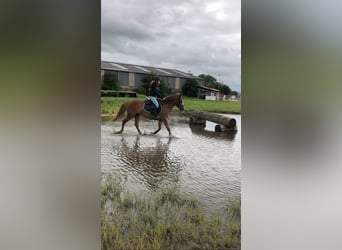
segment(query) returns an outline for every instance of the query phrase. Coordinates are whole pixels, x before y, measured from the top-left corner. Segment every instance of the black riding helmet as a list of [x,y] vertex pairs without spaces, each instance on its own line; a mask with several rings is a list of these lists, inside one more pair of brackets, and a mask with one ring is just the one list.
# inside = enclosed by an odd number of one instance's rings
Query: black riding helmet
[[155,77],[154,81],[160,81],[161,80],[160,77]]

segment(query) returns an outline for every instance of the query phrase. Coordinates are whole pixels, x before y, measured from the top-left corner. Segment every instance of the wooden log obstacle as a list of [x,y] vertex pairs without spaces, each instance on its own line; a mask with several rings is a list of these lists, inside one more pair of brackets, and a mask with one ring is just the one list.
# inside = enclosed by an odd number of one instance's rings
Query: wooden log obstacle
[[195,111],[190,117],[190,125],[204,125],[206,120],[216,123],[218,124],[215,127],[215,131],[218,132],[226,131],[235,132],[237,131],[236,120],[233,118],[229,117],[219,114],[212,113],[201,111]]

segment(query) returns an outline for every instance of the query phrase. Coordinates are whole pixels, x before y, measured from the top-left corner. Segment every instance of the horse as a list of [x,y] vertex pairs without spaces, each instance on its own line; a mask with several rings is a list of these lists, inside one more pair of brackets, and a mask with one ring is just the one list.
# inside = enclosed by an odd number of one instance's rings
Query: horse
[[122,120],[122,126],[120,131],[114,133],[119,134],[123,132],[125,124],[134,117],[135,119],[135,126],[139,134],[142,134],[139,128],[139,122],[140,116],[151,119],[158,120],[158,129],[151,133],[156,134],[161,130],[161,127],[163,122],[168,131],[171,136],[171,131],[168,124],[168,116],[173,107],[177,106],[180,111],[184,111],[184,105],[182,99],[182,93],[176,93],[176,94],[168,96],[160,100],[161,110],[159,114],[154,118],[151,113],[144,110],[144,101],[140,100],[133,100],[126,102],[122,104],[117,115],[113,117],[112,121],[114,122],[120,118],[126,113],[126,117]]

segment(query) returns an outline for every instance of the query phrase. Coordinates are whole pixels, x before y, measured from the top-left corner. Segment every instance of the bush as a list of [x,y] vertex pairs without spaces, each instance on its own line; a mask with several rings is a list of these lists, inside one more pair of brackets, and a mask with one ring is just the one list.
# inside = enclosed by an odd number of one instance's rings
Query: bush
[[198,82],[194,79],[187,79],[184,85],[183,84],[182,92],[184,96],[191,97],[198,97]]
[[140,88],[138,89],[138,93],[144,95],[148,96],[148,90],[150,86],[152,81],[155,77],[153,73],[152,73],[148,75],[141,80],[142,84]]
[[[138,93],[141,94],[148,96],[149,94],[149,89],[151,85],[151,82],[154,80],[155,76],[152,72],[151,74],[147,75],[146,77],[142,79],[142,84],[140,88],[138,89]],[[161,76],[160,91],[163,96],[166,96],[170,94],[170,89],[169,89],[167,84],[163,78]]]
[[160,91],[161,93],[164,97],[170,94],[170,89],[168,87],[167,83],[165,83],[165,82],[162,78],[160,85]]
[[104,90],[119,90],[119,85],[117,76],[114,74],[106,72],[103,77],[103,82],[101,86],[101,89]]

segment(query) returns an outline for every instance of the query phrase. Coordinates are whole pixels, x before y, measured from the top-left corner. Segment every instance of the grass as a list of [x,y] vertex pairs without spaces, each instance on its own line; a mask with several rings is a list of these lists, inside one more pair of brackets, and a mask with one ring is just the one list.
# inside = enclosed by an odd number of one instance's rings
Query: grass
[[150,198],[144,198],[135,194],[124,192],[118,181],[113,176],[109,176],[103,181],[101,199],[102,211],[102,249],[106,250],[109,249],[241,249],[240,238],[240,201],[238,200],[232,203],[224,210],[224,214],[220,217],[215,215],[209,217],[204,214],[197,200],[179,192],[175,187],[164,188]]
[[208,101],[201,99],[185,97],[183,97],[183,101],[185,106],[186,111],[205,111],[221,113],[241,113],[241,104],[240,102],[232,101]]
[[101,97],[101,113],[104,114],[116,114],[119,110],[120,106],[125,102],[135,99],[145,100],[146,98],[146,96],[140,95],[139,94],[137,98],[121,97]]
[[[201,99],[195,98],[183,97],[183,102],[185,106],[185,111],[205,111],[221,113],[241,113],[241,103],[232,101],[208,101]],[[127,101],[132,100],[132,98],[124,97],[101,97],[101,114],[113,114],[117,113],[121,105],[122,104]],[[143,95],[138,95],[137,99],[144,100],[147,98]],[[175,107],[172,112],[178,112],[179,110]]]

